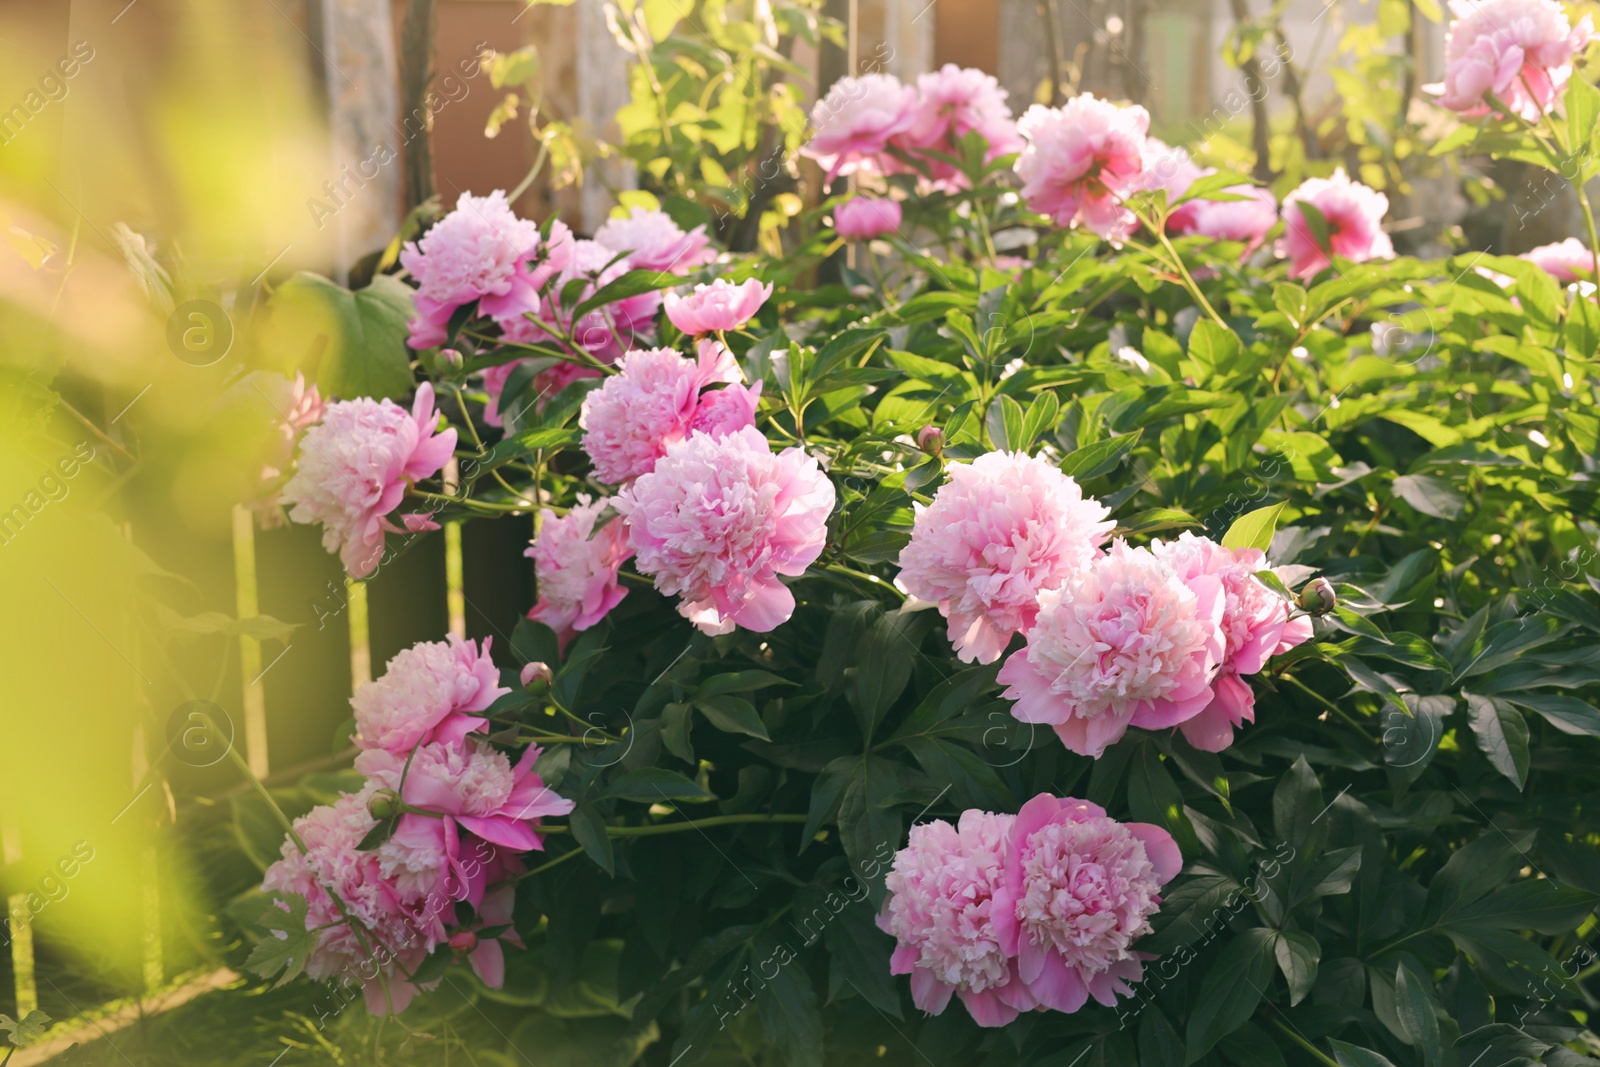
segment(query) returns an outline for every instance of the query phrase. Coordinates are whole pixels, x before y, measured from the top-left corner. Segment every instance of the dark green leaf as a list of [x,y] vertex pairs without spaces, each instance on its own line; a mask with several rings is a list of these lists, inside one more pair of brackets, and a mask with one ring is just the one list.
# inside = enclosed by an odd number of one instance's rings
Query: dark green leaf
[[719,731],[743,734],[767,741],[771,740],[758,712],[750,702],[741,697],[725,693],[718,695],[696,697],[694,704]]
[[1195,1063],[1224,1036],[1236,1030],[1250,1019],[1266,990],[1274,963],[1275,931],[1253,927],[1233,937],[1219,955],[1201,983],[1199,995],[1189,1019],[1186,1032],[1187,1064]]
[[1521,789],[1525,784],[1529,763],[1529,731],[1523,715],[1507,701],[1475,694],[1464,694],[1467,698],[1471,725],[1477,745],[1497,770]]

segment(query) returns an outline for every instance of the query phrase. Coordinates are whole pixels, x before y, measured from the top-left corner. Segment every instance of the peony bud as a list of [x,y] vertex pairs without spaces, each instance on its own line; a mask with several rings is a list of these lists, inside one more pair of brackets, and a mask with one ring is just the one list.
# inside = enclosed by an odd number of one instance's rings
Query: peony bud
[[521,671],[520,678],[523,688],[529,690],[549,685],[553,679],[553,672],[547,664],[541,661],[534,661],[525,665]]
[[1298,599],[1298,606],[1312,616],[1322,616],[1333,610],[1337,604],[1337,596],[1331,583],[1325,577],[1317,577],[1303,586]]
[[939,427],[932,425],[925,425],[915,434],[915,442],[918,448],[929,455],[937,457],[942,454],[944,440],[942,431]]
[[870,240],[896,230],[901,224],[903,215],[901,205],[896,200],[855,196],[837,205],[834,210],[834,221],[836,233],[845,240]]
[[478,941],[476,933],[470,930],[461,930],[451,936],[447,942],[457,954],[469,954],[477,947]]
[[464,365],[464,359],[461,353],[453,348],[444,348],[439,351],[437,359],[439,367],[445,372],[453,375],[460,372]]
[[401,807],[401,801],[399,796],[393,789],[377,789],[369,798],[367,807],[370,815],[379,820],[384,820],[392,817],[398,813]]

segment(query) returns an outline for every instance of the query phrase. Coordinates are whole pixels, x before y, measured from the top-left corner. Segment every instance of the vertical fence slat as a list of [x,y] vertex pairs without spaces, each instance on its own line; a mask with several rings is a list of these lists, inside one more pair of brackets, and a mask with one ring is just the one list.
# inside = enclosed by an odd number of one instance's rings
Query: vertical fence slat
[[[239,638],[246,755],[252,773],[263,780],[270,773],[260,641],[242,633]],[[241,620],[259,615],[253,512],[241,506],[235,506],[232,516],[233,552],[236,595],[236,616]]]
[[[34,964],[32,920],[14,922],[11,916],[28,914],[26,893],[17,893],[6,898],[7,922],[11,924],[11,955],[16,1017],[22,1018],[38,1006]],[[8,867],[22,861],[22,848],[20,827],[12,816],[0,816],[0,858]]]

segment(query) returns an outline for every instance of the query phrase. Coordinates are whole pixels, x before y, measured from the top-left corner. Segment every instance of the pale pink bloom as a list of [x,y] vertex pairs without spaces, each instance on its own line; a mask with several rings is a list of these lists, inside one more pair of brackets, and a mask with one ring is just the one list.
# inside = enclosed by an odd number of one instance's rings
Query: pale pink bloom
[[716,251],[711,247],[703,224],[686,233],[663,211],[633,207],[626,217],[610,217],[595,233],[593,240],[614,252],[627,253],[631,269],[663,271],[681,276],[700,266],[715,261]]
[[485,638],[482,645],[451,634],[444,641],[419,643],[396,654],[387,664],[383,675],[358,687],[351,699],[357,729],[356,744],[363,749],[382,748],[402,755],[424,741],[460,741],[469,732],[482,729],[488,721],[479,714],[510,689],[499,686],[499,673],[490,656],[491,638]]
[[763,383],[759,381],[748,387],[738,384],[731,384],[721,389],[708,391],[702,394],[688,428],[690,433],[701,432],[717,438],[754,425]]
[[795,597],[777,576],[800,576],[820,554],[825,544],[827,519],[835,504],[835,490],[812,456],[795,447],[774,455],[765,437],[751,426],[719,438],[700,433],[670,445],[655,469],[619,492],[614,505],[626,518],[640,571],[653,576],[658,591],[682,597],[678,611],[708,633],[729,633],[736,625],[760,632],[769,631],[791,617]]
[[457,436],[453,427],[438,432],[432,385],[424,382],[418,389],[410,414],[390,400],[357,399],[328,404],[320,422],[310,428],[302,439],[297,471],[283,489],[282,499],[291,506],[290,519],[298,523],[322,523],[324,548],[338,552],[350,576],[363,579],[375,569],[383,552],[384,533],[438,528],[424,515],[403,515],[403,528],[387,518],[399,506],[409,486],[440,471],[452,456]]
[[1594,279],[1594,260],[1590,249],[1576,238],[1570,237],[1560,242],[1540,246],[1522,254],[1519,258],[1532,262],[1561,283],[1571,283],[1579,280],[1580,273],[1584,279]]
[[1043,592],[1060,588],[1085,572],[1114,528],[1108,509],[1092,498],[1085,499],[1077,483],[1046,460],[1021,453],[990,452],[969,463],[951,463],[931,505],[917,505],[911,541],[901,552],[899,584],[914,597],[937,602],[948,623],[948,636],[961,661],[989,663],[1001,657],[1012,636],[1033,626]]
[[[535,269],[535,277],[548,270],[548,290],[535,320],[522,320],[503,332],[507,340],[519,343],[550,343],[557,340],[557,335],[541,327],[541,323],[555,326],[585,352],[604,363],[612,363],[628,350],[648,343],[653,337],[654,316],[662,300],[658,290],[624,298],[588,312],[573,322],[573,313],[579,304],[632,269],[631,260],[592,240],[572,240],[564,256],[553,256]],[[569,283],[582,278],[586,281],[569,301],[563,295]]]
[[529,271],[528,262],[540,246],[539,226],[516,217],[503,191],[497,189],[485,198],[462,193],[456,207],[417,241],[405,243],[399,261],[420,285],[413,299],[419,315],[410,322],[410,346],[419,349],[444,344],[448,322],[455,309],[477,300],[480,312],[500,322],[539,309],[538,287]]
[[1572,74],[1574,58],[1588,45],[1594,31],[1588,15],[1574,28],[1559,3],[1549,0],[1452,0],[1451,7],[1456,16],[1447,37],[1444,82],[1423,87],[1440,95],[1439,104],[1468,116],[1483,116],[1492,110],[1486,96],[1491,94],[1527,122],[1537,122],[1543,114],[1559,109],[1559,101]]
[[548,509],[541,510],[538,531],[525,555],[533,559],[540,598],[527,615],[554,630],[563,648],[575,632],[590,629],[627,596],[618,579],[619,568],[631,555],[624,524],[619,520],[608,521],[595,530],[597,520],[612,503],[607,497],[591,502],[585,494],[578,494],[577,501],[564,516],[558,516]]
[[1215,578],[1221,584],[1224,600],[1220,624],[1225,643],[1218,673],[1213,682],[1213,699],[1199,714],[1180,723],[1179,728],[1194,747],[1211,752],[1223,751],[1232,741],[1235,729],[1254,720],[1254,692],[1240,677],[1261,671],[1271,656],[1299,644],[1307,637],[1289,629],[1289,603],[1254,576],[1267,566],[1264,553],[1257,549],[1230,550],[1206,538],[1186,532],[1173,542],[1154,541],[1151,550],[1188,584],[1201,577]]
[[262,381],[256,388],[262,388],[278,418],[274,422],[260,474],[260,493],[250,506],[255,509],[262,528],[273,528],[283,523],[280,497],[285,471],[292,463],[297,442],[303,432],[323,418],[325,405],[316,386],[307,384],[303,374],[297,371],[292,382],[283,377],[267,374],[252,376]]
[[898,942],[891,959],[891,974],[909,974],[914,1004],[925,1013],[940,1014],[953,995],[959,996],[979,1026],[1003,1026],[1037,1005],[1017,975],[1014,954],[1005,950],[997,935],[993,900],[1003,881],[1013,815],[966,810],[955,827],[942,820],[911,826],[908,845],[897,853],[885,883],[889,894],[875,922]]
[[[1297,278],[1307,278],[1332,265],[1328,252],[1356,262],[1395,257],[1389,236],[1382,230],[1382,220],[1389,206],[1385,195],[1361,183],[1351,181],[1341,166],[1331,178],[1309,178],[1285,198],[1282,210],[1286,233],[1277,241],[1277,255],[1290,259],[1291,275]],[[1327,247],[1323,247],[1298,207],[1302,202],[1310,204],[1321,213],[1327,224]]]
[[1012,824],[1003,882],[994,894],[995,928],[1003,948],[1017,957],[1017,974],[1042,1007],[1068,1013],[1078,1011],[1090,997],[1109,1007],[1141,978],[1143,961],[1152,957],[1133,950],[1134,941],[1151,930],[1148,920],[1159,908],[1158,888],[1179,873],[1183,858],[1168,831],[1144,823],[1121,823],[1107,817],[1103,808],[1086,801],[1040,794],[1024,805]]
[[916,119],[917,92],[890,75],[869,73],[859,78],[845,77],[836,81],[825,97],[814,105],[811,114],[812,138],[800,152],[826,168],[828,180],[860,170],[883,172],[888,144],[892,138],[909,130]]
[[[342,795],[335,804],[319,806],[293,823],[307,850],[303,854],[291,838],[283,842],[280,859],[267,869],[261,886],[265,892],[300,896],[308,902],[306,929],[314,931],[315,946],[308,957],[304,971],[310,978],[362,985],[369,1009],[375,1014],[403,1011],[417,991],[405,978],[445,936],[440,916],[441,902],[429,899],[425,892],[409,891],[384,872],[383,850],[357,851],[357,847],[377,822],[366,810],[368,791]],[[359,937],[329,893],[336,894],[361,930]],[[380,943],[388,949],[373,959],[361,942],[364,937],[367,946]]]
[[[947,62],[940,70],[921,74],[917,78],[917,101],[910,128],[892,139],[892,144],[911,154],[921,155],[932,173],[933,187],[955,192],[969,185],[965,175],[954,165],[922,154],[930,151],[961,158],[960,140],[969,132],[977,132],[987,143],[985,163],[1021,150],[1022,141],[1006,100],[1007,94],[995,77],[975,68],[961,68]],[[893,170],[910,171],[903,164]]]
[[1246,256],[1258,247],[1278,221],[1278,204],[1270,190],[1256,186],[1238,185],[1225,188],[1224,192],[1242,196],[1247,199],[1222,201],[1197,200],[1183,206],[1194,208],[1190,214],[1187,232],[1222,240],[1246,242]]
[[477,905],[485,888],[483,875],[468,868],[473,840],[463,841],[463,832],[513,854],[544,849],[536,829],[543,817],[570,814],[575,804],[546,787],[533,767],[541,751],[537,746],[527,747],[514,767],[505,754],[470,736],[459,743],[428,742],[409,755],[369,749],[356,756],[355,768],[383,787],[397,791],[405,804],[433,814],[402,814],[393,838],[405,838],[410,848],[445,856],[444,894]]
[[752,277],[736,286],[721,277],[710,284],[699,284],[688,296],[669,291],[664,300],[664,308],[667,318],[686,335],[693,336],[716,332],[726,332],[739,329],[755,316],[772,294],[773,286]]
[[1075,583],[1040,593],[1038,614],[1024,648],[1010,655],[996,677],[1009,686],[1003,695],[1016,702],[1011,713],[1022,722],[1050,724],[1069,750],[1097,759],[1132,726],[1155,730],[1175,726],[1200,713],[1212,700],[1211,683],[1224,649],[1220,625],[1225,596],[1217,578],[1200,575],[1186,584],[1171,567],[1145,548],[1132,548],[1119,538]]
[[581,444],[593,464],[596,476],[603,482],[620,485],[650,471],[669,444],[687,437],[702,390],[714,384],[739,382],[742,376],[730,351],[712,340],[699,344],[694,362],[668,347],[629,352],[618,364],[618,371],[584,398],[578,424],[585,432]]
[[901,204],[894,199],[854,196],[835,206],[833,213],[834,227],[839,237],[846,240],[871,240],[897,230],[902,222],[903,214]]
[[[1165,189],[1169,206],[1176,202],[1198,178],[1214,171],[1210,169],[1203,169],[1193,162],[1187,150],[1170,146],[1154,137],[1147,137],[1143,154],[1144,169],[1139,180],[1139,189],[1147,191]],[[1201,201],[1188,201],[1172,210],[1167,220],[1166,232],[1173,235],[1184,235],[1195,231],[1194,218]]]
[[1014,168],[1023,182],[1022,196],[1032,210],[1050,216],[1059,226],[1081,225],[1114,242],[1127,237],[1137,220],[1122,202],[1139,189],[1144,167],[1144,146],[1149,124],[1149,113],[1141,106],[1119,107],[1085,92],[1055,109],[1034,105],[1023,115],[1018,129],[1027,143]]

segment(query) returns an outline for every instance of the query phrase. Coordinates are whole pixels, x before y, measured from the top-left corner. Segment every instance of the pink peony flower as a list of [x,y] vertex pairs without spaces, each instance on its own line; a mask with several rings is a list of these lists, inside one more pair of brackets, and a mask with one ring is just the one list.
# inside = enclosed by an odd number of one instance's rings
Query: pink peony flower
[[1576,238],[1570,237],[1560,242],[1540,246],[1522,254],[1519,258],[1532,262],[1563,284],[1578,281],[1580,276],[1592,280],[1594,273],[1594,260],[1590,249]]
[[1227,187],[1224,192],[1247,197],[1243,200],[1221,201],[1199,200],[1192,202],[1193,210],[1189,217],[1189,232],[1222,240],[1246,242],[1246,256],[1263,242],[1268,232],[1276,225],[1278,218],[1278,204],[1270,190],[1255,186],[1240,185]]
[[752,319],[772,294],[773,286],[753,278],[736,286],[719,277],[711,285],[700,284],[687,296],[669,292],[664,299],[664,309],[669,320],[686,335],[693,336],[709,333],[737,330]]
[[1105,239],[1117,241],[1127,237],[1137,220],[1122,204],[1126,197],[1139,190],[1144,167],[1144,143],[1149,124],[1149,113],[1140,106],[1121,108],[1085,92],[1055,110],[1034,104],[1023,116],[1018,126],[1026,144],[1014,168],[1023,181],[1022,195],[1031,209],[1049,216],[1060,226],[1082,224]]
[[409,485],[438,473],[451,458],[457,439],[453,427],[437,432],[432,385],[424,382],[418,389],[410,414],[389,400],[356,399],[329,404],[320,422],[307,431],[301,443],[297,472],[283,488],[282,499],[291,506],[290,519],[298,523],[322,523],[324,548],[338,552],[350,576],[363,579],[376,568],[383,550],[384,532],[437,528],[423,515],[403,516],[404,530],[387,518],[399,506]]
[[[384,849],[362,852],[356,848],[377,822],[368,812],[366,793],[342,795],[335,804],[319,806],[293,823],[307,850],[303,854],[291,838],[282,843],[281,858],[266,870],[261,888],[266,892],[299,896],[307,901],[306,929],[315,932],[315,944],[306,961],[305,973],[314,980],[339,980],[348,985],[362,984],[369,1010],[380,1015],[404,1010],[417,991],[405,978],[445,936],[439,912],[442,904],[386,875]],[[360,929],[352,928],[331,895],[336,894]]]
[[617,579],[620,567],[632,554],[623,522],[609,520],[596,531],[595,522],[612,503],[606,497],[591,503],[587,495],[579,494],[576,502],[564,517],[542,509],[537,532],[525,554],[534,560],[540,598],[527,616],[554,629],[563,648],[576,631],[586,630],[596,624],[627,595]]
[[717,439],[754,425],[763,383],[759,381],[750,386],[735,384],[703,393],[688,428],[690,433],[703,432]]
[[[1351,181],[1341,166],[1329,179],[1309,178],[1284,199],[1282,212],[1286,230],[1277,243],[1277,254],[1290,259],[1291,275],[1297,278],[1307,278],[1332,265],[1328,252],[1357,262],[1394,258],[1393,246],[1380,224],[1388,208],[1387,196],[1365,185]],[[1299,209],[1301,202],[1310,204],[1321,213],[1327,225],[1327,246],[1323,246]]]
[[351,699],[357,729],[356,744],[363,749],[382,749],[404,755],[420,743],[436,741],[458,742],[469,733],[487,726],[487,720],[476,713],[484,711],[497,699],[511,690],[499,685],[499,674],[489,654],[491,639],[485,637],[481,650],[476,642],[451,635],[444,641],[419,643],[396,654],[388,663],[382,676],[359,687]]
[[[1162,189],[1166,191],[1169,206],[1177,201],[1199,177],[1213,172],[1195,165],[1186,149],[1174,148],[1155,138],[1146,138],[1143,155],[1144,169],[1139,180],[1139,189],[1147,191]],[[1165,231],[1172,235],[1182,235],[1194,232],[1194,217],[1201,202],[1196,200],[1184,203],[1170,212]]]
[[1213,681],[1213,699],[1199,714],[1180,723],[1179,728],[1195,748],[1215,752],[1222,751],[1232,742],[1234,730],[1245,722],[1254,722],[1254,692],[1240,677],[1261,671],[1271,656],[1303,642],[1311,634],[1288,630],[1289,603],[1255,577],[1255,572],[1267,568],[1264,553],[1257,549],[1230,550],[1206,538],[1186,532],[1173,542],[1154,541],[1151,551],[1170,566],[1182,580],[1193,585],[1196,579],[1210,577],[1220,582],[1224,597],[1220,624],[1224,642],[1219,672]]
[[712,340],[698,345],[697,360],[692,362],[670,347],[629,352],[618,365],[619,371],[585,397],[578,422],[585,432],[581,443],[602,482],[622,484],[652,470],[669,444],[687,437],[691,420],[695,417],[701,391],[712,384],[740,382],[741,375],[730,351]]
[[417,241],[405,243],[400,255],[401,263],[420,285],[413,299],[419,315],[410,322],[410,347],[420,349],[444,344],[449,319],[456,309],[477,300],[481,313],[500,322],[539,309],[538,287],[529,272],[528,262],[540,245],[539,226],[516,217],[503,191],[497,189],[485,198],[462,193],[456,207]]
[[[917,76],[917,99],[910,128],[893,138],[891,144],[913,155],[934,152],[961,158],[960,140],[968,133],[977,132],[987,143],[985,163],[1022,150],[1022,141],[1006,101],[1007,93],[993,76],[974,68],[961,68],[947,62],[940,70]],[[933,176],[933,187],[953,192],[965,188],[969,182],[957,167],[945,161],[922,155]],[[910,171],[897,161],[892,170]]]
[[662,271],[681,276],[700,266],[714,261],[717,255],[705,233],[706,226],[701,225],[686,234],[665,212],[634,207],[626,217],[611,217],[595,233],[594,240],[614,253],[626,253],[632,269]]
[[1452,0],[1451,7],[1456,16],[1447,36],[1445,82],[1423,87],[1440,95],[1439,104],[1468,116],[1486,115],[1492,110],[1487,98],[1490,93],[1527,122],[1537,122],[1543,114],[1554,111],[1572,73],[1574,58],[1588,45],[1594,31],[1588,15],[1574,28],[1558,2],[1543,0]]
[[897,853],[885,883],[889,893],[876,924],[899,942],[891,958],[891,974],[910,974],[914,1004],[926,1013],[941,1014],[955,993],[980,1026],[1004,1026],[1037,1003],[1017,976],[1015,953],[1005,951],[996,933],[995,895],[1002,885],[1013,816],[969,810],[963,813],[956,828],[941,820],[911,827],[908,845]]
[[1027,631],[1034,623],[1042,593],[1066,585],[1085,572],[1114,527],[1107,508],[1091,498],[1085,500],[1077,483],[1045,460],[1022,453],[991,452],[969,463],[950,463],[946,479],[929,506],[917,505],[912,539],[899,555],[900,585],[913,596],[937,602],[948,622],[949,639],[963,662],[991,663],[1001,656],[1014,633]]
[[1024,805],[1012,824],[1003,882],[993,895],[995,930],[1003,949],[1017,956],[1017,975],[1042,1007],[1069,1013],[1079,1010],[1090,997],[1108,1007],[1142,977],[1142,961],[1150,957],[1132,950],[1133,941],[1151,930],[1147,919],[1159,909],[1159,888],[1180,871],[1183,859],[1169,832],[1155,825],[1112,821],[1102,808],[1086,801],[1040,794]]
[[833,214],[834,226],[839,237],[846,240],[871,240],[898,229],[903,217],[902,208],[899,202],[893,199],[854,196],[836,205]]
[[917,92],[892,76],[883,74],[868,74],[859,78],[845,77],[836,81],[825,97],[816,103],[811,113],[812,138],[800,153],[813,159],[827,170],[826,181],[860,170],[883,172],[884,158],[890,139],[910,129],[916,120]]
[[442,891],[453,900],[464,900],[476,907],[486,889],[485,875],[466,866],[474,842],[462,840],[463,831],[483,842],[515,854],[544,848],[536,829],[543,817],[570,814],[575,804],[546,787],[532,768],[541,751],[536,745],[525,749],[517,764],[486,743],[469,737],[458,743],[430,742],[409,755],[373,749],[358,754],[354,767],[382,787],[397,791],[404,803],[431,814],[408,813],[401,816],[391,842],[431,857],[442,856]]
[[[519,947],[526,947],[512,924],[515,899],[515,886],[505,885],[486,893],[477,911],[478,919],[471,927],[458,930],[450,939],[451,948],[466,955],[472,969],[488,988],[502,988],[505,974],[505,962],[501,942],[508,942]],[[485,937],[484,931],[499,928],[499,933]]]
[[1214,576],[1198,576],[1186,584],[1171,567],[1146,549],[1130,547],[1120,538],[1076,583],[1040,593],[1037,619],[1027,634],[1027,646],[1009,656],[996,677],[1009,687],[1002,695],[1017,702],[1011,712],[1022,722],[1050,724],[1069,750],[1095,758],[1122,737],[1129,725],[1158,730],[1174,726],[1200,713],[1212,701],[1211,683],[1223,651],[1220,625],[1224,599],[1221,584]]
[[777,575],[799,576],[820,555],[826,538],[826,522],[835,502],[835,490],[812,456],[795,447],[774,456],[764,435],[750,426],[720,438],[700,433],[670,445],[651,473],[642,476],[620,492],[614,504],[627,520],[640,571],[654,576],[656,588],[667,595],[682,594],[679,611],[707,633],[727,633],[736,625],[760,632],[771,630],[793,614],[795,599]]
[[285,471],[292,463],[297,442],[304,431],[322,419],[326,407],[316,386],[307,384],[302,373],[297,371],[293,380],[270,374],[253,375],[262,382],[255,387],[262,390],[278,417],[272,425],[259,477],[259,493],[251,504],[262,528],[273,528],[283,523],[280,498]]

